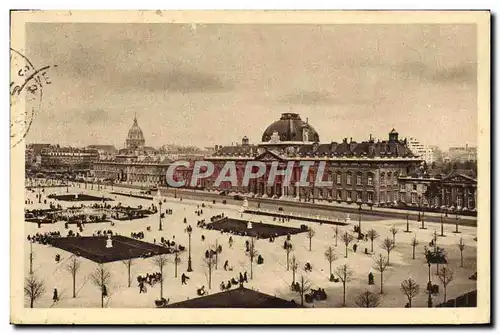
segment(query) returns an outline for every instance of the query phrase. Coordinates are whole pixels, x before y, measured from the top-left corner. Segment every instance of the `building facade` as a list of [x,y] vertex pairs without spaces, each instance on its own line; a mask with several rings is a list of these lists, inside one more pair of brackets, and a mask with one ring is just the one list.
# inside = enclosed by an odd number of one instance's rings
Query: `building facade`
[[90,149],[69,147],[61,147],[58,145],[52,145],[42,149],[40,154],[41,158],[41,168],[46,169],[63,169],[86,170],[91,170],[93,163],[97,161],[99,157],[98,151],[94,149]]
[[[245,136],[240,144],[232,146],[217,146],[213,154],[204,158],[215,165],[215,171],[210,178],[200,180],[199,186],[219,191],[236,192],[258,197],[291,198],[308,201],[313,200],[325,200],[350,203],[354,202],[371,205],[392,205],[397,199],[399,190],[398,179],[421,164],[422,160],[414,155],[408,147],[406,140],[400,140],[397,132],[393,129],[389,134],[387,140],[377,141],[370,137],[368,141],[358,142],[345,138],[340,142],[320,143],[319,135],[309,123],[302,120],[297,113],[284,113],[279,120],[273,123],[264,131],[261,142],[254,145],[249,143],[249,139]],[[241,184],[246,164],[250,161],[261,161],[267,166],[266,172],[262,177],[250,180],[248,187]],[[238,180],[238,186],[233,186],[228,182],[223,182],[219,185],[214,184],[223,167],[227,161],[235,161]],[[295,162],[290,182],[287,187],[282,176],[277,176],[273,185],[266,184],[273,163],[278,164],[280,169],[286,169],[288,162]],[[308,186],[299,185],[302,170],[299,164],[303,161],[310,161],[312,165],[307,176]],[[322,181],[330,181],[332,186],[320,187],[315,185],[321,161],[325,166]]]
[[431,176],[422,170],[418,170],[407,176],[398,178],[400,187],[399,196],[399,202],[404,205],[416,207],[427,207],[444,210],[455,211],[476,211],[477,195],[477,179],[474,172],[465,170],[454,170],[450,173],[444,176],[440,174]]
[[467,143],[465,147],[450,147],[448,151],[447,157],[447,161],[450,162],[459,162],[463,163],[468,161],[477,162],[477,147],[474,147],[468,146]]

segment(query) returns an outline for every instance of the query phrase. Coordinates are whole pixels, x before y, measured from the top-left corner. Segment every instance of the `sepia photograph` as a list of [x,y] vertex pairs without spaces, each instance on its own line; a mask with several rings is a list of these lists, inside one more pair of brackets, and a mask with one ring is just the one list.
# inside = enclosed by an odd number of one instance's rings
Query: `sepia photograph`
[[52,323],[170,324],[175,323],[319,323],[328,324],[411,323],[432,324],[489,323],[490,315],[490,15],[489,11],[436,12],[189,12],[159,11],[12,11],[10,56],[11,238],[11,322],[17,324]]

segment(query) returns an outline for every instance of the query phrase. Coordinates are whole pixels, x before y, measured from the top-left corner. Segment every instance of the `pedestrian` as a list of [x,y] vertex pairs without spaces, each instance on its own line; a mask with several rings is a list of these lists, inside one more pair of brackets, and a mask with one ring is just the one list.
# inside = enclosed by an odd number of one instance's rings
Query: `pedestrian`
[[56,303],[59,299],[58,295],[58,291],[57,288],[54,288],[53,293],[53,302]]
[[248,282],[247,271],[245,271],[243,277],[244,280],[247,284]]

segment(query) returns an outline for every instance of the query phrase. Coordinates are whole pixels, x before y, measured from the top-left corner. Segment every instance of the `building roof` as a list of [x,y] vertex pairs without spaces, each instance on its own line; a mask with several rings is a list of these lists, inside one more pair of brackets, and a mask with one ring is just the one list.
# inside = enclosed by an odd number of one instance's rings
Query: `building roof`
[[319,142],[319,136],[315,129],[310,125],[306,122],[302,121],[299,115],[295,113],[283,113],[280,119],[274,122],[266,128],[262,136],[262,142],[268,142],[272,140],[274,132],[278,134],[280,141],[294,141],[296,142],[303,141],[303,130],[304,128],[308,129],[308,142]]
[[86,147],[89,149],[95,149],[107,152],[108,153],[116,153],[117,151],[116,147],[113,145],[90,145]]
[[138,124],[137,118],[135,116],[132,127],[129,129],[127,139],[130,140],[144,140],[143,132],[142,131]]
[[167,305],[168,308],[297,308],[301,306],[292,302],[256,291],[245,288],[238,287],[238,288],[197,298],[191,299],[184,301]]

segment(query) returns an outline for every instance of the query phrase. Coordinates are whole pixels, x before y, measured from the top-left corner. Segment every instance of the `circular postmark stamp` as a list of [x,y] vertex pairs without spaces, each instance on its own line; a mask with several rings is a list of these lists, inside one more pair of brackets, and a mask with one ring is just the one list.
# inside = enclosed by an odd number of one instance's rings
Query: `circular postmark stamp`
[[33,122],[35,116],[41,107],[43,92],[43,86],[50,83],[47,75],[47,71],[51,66],[45,66],[37,69],[30,60],[20,52],[11,48],[10,51],[10,63],[11,67],[10,74],[10,102],[11,114],[10,131],[11,147],[14,147],[22,141],[28,133]]

